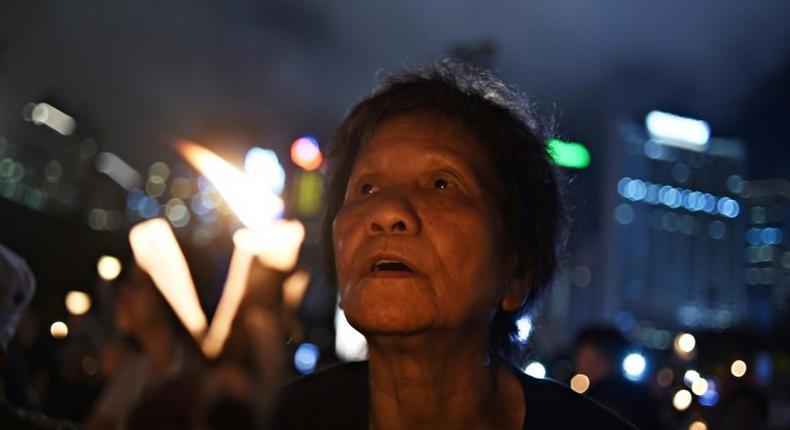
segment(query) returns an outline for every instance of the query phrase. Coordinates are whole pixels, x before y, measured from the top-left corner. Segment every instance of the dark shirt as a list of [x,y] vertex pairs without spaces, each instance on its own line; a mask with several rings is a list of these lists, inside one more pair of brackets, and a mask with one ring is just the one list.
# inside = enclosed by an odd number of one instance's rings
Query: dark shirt
[[[299,429],[367,429],[369,405],[368,362],[356,362],[343,364],[297,380],[285,386],[282,391],[279,406],[275,411],[272,429],[280,430]],[[524,430],[601,429],[635,429],[617,415],[590,399],[574,392],[559,383],[550,380],[533,378],[519,371],[514,371],[518,378],[524,391],[526,410]]]

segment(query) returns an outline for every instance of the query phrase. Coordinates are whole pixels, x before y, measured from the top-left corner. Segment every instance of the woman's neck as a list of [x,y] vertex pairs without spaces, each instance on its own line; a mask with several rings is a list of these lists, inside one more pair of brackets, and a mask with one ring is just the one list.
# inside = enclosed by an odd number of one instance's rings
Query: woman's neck
[[389,336],[381,338],[370,339],[369,354],[370,382],[370,410],[369,425],[372,430],[437,428],[452,429],[484,429],[488,428],[514,429],[523,427],[524,407],[523,393],[518,381],[508,367],[489,362],[486,345],[477,344],[471,347],[468,341],[448,342],[444,339],[412,338],[406,339]]

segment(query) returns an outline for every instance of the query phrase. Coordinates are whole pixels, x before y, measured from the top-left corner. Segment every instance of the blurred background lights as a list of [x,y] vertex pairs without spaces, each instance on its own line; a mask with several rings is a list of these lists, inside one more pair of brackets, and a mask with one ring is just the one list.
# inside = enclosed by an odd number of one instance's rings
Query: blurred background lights
[[315,172],[304,171],[297,175],[295,190],[296,188],[295,205],[296,211],[303,216],[312,216],[317,214],[320,208],[323,195],[324,185],[322,176]]
[[97,263],[97,271],[99,275],[103,280],[107,281],[111,281],[117,278],[121,272],[122,266],[120,261],[118,258],[111,256],[105,255],[100,257]]
[[683,380],[685,385],[691,387],[695,381],[696,381],[700,378],[700,374],[695,370],[688,370],[684,373]]
[[708,389],[708,381],[705,379],[700,377],[693,382],[691,386],[691,390],[695,395],[700,396],[706,393]]
[[91,298],[87,293],[79,291],[70,291],[66,294],[65,303],[68,312],[74,315],[82,315],[88,312],[91,307]]
[[166,216],[172,225],[179,228],[187,225],[190,219],[190,213],[185,203],[181,199],[175,198],[169,201],[165,207],[165,212]]
[[541,363],[536,361],[532,361],[526,366],[524,371],[526,374],[535,378],[542,379],[546,377],[546,371],[545,367]]
[[527,316],[523,316],[516,321],[517,331],[517,335],[518,341],[523,343],[527,341],[531,333],[533,328],[531,319]]
[[149,167],[148,174],[150,178],[156,177],[160,178],[162,182],[166,182],[170,176],[170,167],[164,162],[159,161],[154,163]]
[[590,154],[588,149],[582,144],[574,142],[567,142],[557,139],[550,139],[548,143],[548,150],[556,164],[562,167],[577,169],[582,169],[588,167],[590,163]]
[[699,420],[692,422],[689,426],[689,430],[707,430],[707,426],[705,422]]
[[700,404],[706,407],[711,407],[715,406],[718,402],[719,396],[718,392],[716,388],[716,384],[715,380],[711,378],[707,380],[707,390],[700,396],[698,400]]
[[68,327],[64,322],[60,321],[55,321],[57,322],[52,323],[50,327],[50,332],[53,338],[57,339],[61,339],[65,338],[68,334]]
[[696,341],[695,337],[691,334],[687,333],[679,333],[676,337],[674,343],[674,348],[677,353],[681,355],[685,355],[691,353],[694,349],[696,345]]
[[314,170],[320,167],[323,159],[317,140],[315,138],[308,136],[297,139],[292,143],[290,153],[292,161],[298,166],[305,170],[310,171]]
[[115,154],[108,152],[102,152],[96,156],[95,163],[95,167],[98,172],[106,174],[125,190],[130,190],[139,186],[142,181],[140,174],[120,157]]
[[690,406],[692,401],[692,395],[688,390],[682,389],[676,392],[673,396],[672,401],[673,407],[679,411],[682,411],[686,409]]
[[656,379],[659,386],[664,387],[668,387],[671,385],[674,378],[674,372],[669,368],[665,367],[657,372]]
[[277,194],[281,194],[284,188],[285,180],[285,171],[280,163],[276,154],[273,150],[254,147],[247,152],[244,163],[244,171],[250,177],[259,185]]
[[741,377],[747,372],[747,367],[746,363],[742,360],[735,360],[730,367],[730,371],[733,376],[737,378]]
[[315,345],[311,343],[302,343],[297,349],[294,356],[294,365],[300,373],[305,374],[314,373],[320,354],[319,348]]
[[30,114],[31,121],[37,125],[45,125],[62,135],[68,135],[72,134],[76,126],[75,120],[70,116],[50,105],[46,103],[37,103]]
[[581,394],[585,392],[589,389],[590,384],[590,380],[586,375],[582,374],[575,374],[570,380],[570,388],[574,391]]
[[626,378],[636,381],[642,378],[646,368],[646,360],[640,353],[629,353],[623,361],[622,366]]
[[710,126],[704,121],[693,119],[654,110],[647,114],[645,121],[646,127],[651,136],[657,139],[662,143],[680,146],[691,149],[702,150],[710,137]]

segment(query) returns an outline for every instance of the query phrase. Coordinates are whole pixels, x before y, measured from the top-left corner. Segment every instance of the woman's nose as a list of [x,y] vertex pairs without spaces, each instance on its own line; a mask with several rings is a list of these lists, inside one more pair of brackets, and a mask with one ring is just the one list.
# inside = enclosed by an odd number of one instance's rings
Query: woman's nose
[[419,218],[410,202],[403,196],[392,193],[391,194],[379,196],[378,202],[372,207],[367,220],[367,232],[372,235],[391,234],[414,235],[419,233],[421,226]]

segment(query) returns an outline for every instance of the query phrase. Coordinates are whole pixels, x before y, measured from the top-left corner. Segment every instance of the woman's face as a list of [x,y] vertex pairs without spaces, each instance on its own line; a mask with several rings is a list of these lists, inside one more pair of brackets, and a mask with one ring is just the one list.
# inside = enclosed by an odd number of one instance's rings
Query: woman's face
[[465,129],[456,123],[427,115],[412,114],[391,118],[379,125],[357,156],[348,185],[344,203],[333,223],[333,241],[342,306],[350,322],[364,334],[415,334],[434,331],[485,329],[498,306],[513,311],[524,300],[509,287],[515,268],[515,260],[505,244],[502,220],[496,202],[496,176],[488,157]]

